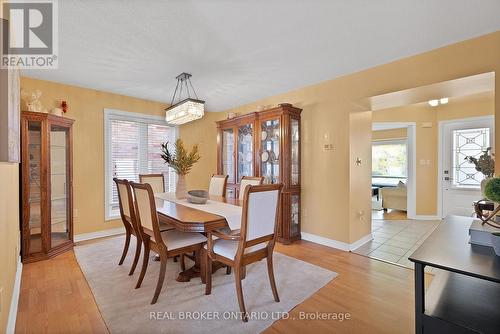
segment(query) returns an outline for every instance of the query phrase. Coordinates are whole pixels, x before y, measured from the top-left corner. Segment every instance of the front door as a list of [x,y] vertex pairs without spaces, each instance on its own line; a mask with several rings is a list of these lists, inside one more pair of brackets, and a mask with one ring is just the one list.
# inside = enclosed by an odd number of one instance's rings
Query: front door
[[454,122],[446,122],[441,125],[442,141],[442,169],[440,173],[442,180],[442,216],[453,215],[471,216],[473,212],[473,202],[482,198],[480,187],[480,183],[484,179],[484,175],[476,170],[474,165],[468,162],[465,158],[471,156],[478,158],[487,148],[494,146],[494,120],[493,116],[484,117]]

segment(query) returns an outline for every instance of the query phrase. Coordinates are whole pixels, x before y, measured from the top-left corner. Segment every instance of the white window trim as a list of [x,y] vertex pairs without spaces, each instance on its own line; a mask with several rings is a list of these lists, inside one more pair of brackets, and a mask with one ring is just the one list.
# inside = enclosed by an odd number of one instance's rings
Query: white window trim
[[[110,181],[110,174],[108,160],[111,156],[111,149],[110,126],[111,120],[138,121],[142,121],[146,123],[169,126],[165,121],[164,117],[139,113],[130,112],[105,108],[104,110],[104,129],[103,127],[104,135],[104,174],[105,212],[105,221],[109,221],[119,219],[121,215],[111,215],[109,211],[109,195],[107,187]],[[178,138],[178,127],[173,127],[175,138]]]

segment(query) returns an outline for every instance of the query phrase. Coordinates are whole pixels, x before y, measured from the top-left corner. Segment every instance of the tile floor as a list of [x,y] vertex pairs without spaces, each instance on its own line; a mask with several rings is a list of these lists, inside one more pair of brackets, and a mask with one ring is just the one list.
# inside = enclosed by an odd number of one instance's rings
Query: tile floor
[[427,221],[405,220],[372,220],[372,230],[373,240],[353,251],[355,253],[382,260],[394,263],[413,269],[413,263],[407,259],[423,242],[438,225],[442,221]]

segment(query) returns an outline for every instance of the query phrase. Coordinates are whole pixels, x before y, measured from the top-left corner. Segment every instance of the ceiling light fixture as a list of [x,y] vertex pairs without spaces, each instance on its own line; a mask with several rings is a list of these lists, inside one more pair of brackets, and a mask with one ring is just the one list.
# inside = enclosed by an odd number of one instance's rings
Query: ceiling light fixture
[[[199,119],[204,116],[204,105],[205,101],[199,99],[190,80],[191,74],[183,72],[176,77],[177,83],[172,99],[170,107],[166,108],[166,123],[173,125],[179,125],[187,123],[191,121]],[[181,101],[183,89],[187,92],[187,98]],[[190,88],[195,96],[195,98],[191,97]],[[175,99],[177,95],[177,102],[174,104]]]
[[439,100],[440,104],[447,104],[449,100],[448,97],[444,97]]
[[439,100],[435,99],[431,100],[429,100],[428,103],[431,107],[437,107],[435,106],[439,105]]

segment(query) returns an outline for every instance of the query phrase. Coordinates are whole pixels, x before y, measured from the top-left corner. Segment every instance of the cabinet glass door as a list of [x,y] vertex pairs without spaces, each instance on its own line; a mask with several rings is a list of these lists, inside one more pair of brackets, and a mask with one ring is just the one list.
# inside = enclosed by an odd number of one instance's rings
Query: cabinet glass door
[[253,176],[253,128],[252,124],[246,124],[238,128],[238,183],[240,182],[243,176]]
[[291,185],[300,185],[300,151],[299,124],[299,120],[292,118],[291,121]]
[[264,179],[264,183],[269,184],[280,183],[280,168],[279,164],[280,150],[280,128],[279,119],[275,119],[262,122],[261,125],[261,150],[260,154],[261,166],[261,172]]
[[68,128],[56,125],[51,125],[50,138],[50,150],[51,194],[50,202],[51,212],[51,219],[50,223],[51,235],[51,248],[55,247],[66,242],[70,239],[69,226],[69,204],[68,191],[69,187],[68,162],[68,140]]
[[28,254],[38,253],[43,251],[42,238],[43,233],[42,229],[41,188],[41,121],[29,121],[28,124],[28,170],[28,177],[29,183],[28,188],[29,196],[28,194],[29,236]]
[[224,129],[222,132],[222,166],[223,174],[228,176],[228,183],[235,183],[234,166],[234,131],[231,127],[230,129]]

